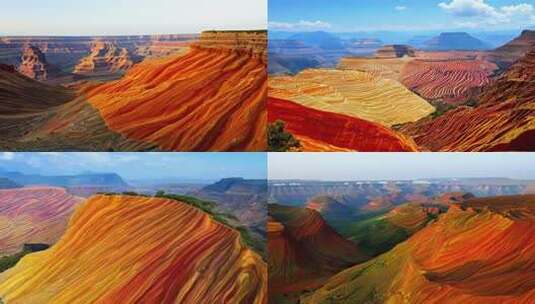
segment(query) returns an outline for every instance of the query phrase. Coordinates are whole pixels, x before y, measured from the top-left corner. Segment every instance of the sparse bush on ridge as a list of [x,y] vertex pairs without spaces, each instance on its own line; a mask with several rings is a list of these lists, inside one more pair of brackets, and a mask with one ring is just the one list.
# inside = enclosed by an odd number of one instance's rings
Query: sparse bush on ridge
[[300,148],[301,146],[300,142],[290,133],[285,131],[285,122],[281,120],[276,121],[268,125],[268,147],[269,151],[274,152],[286,152],[291,150]]

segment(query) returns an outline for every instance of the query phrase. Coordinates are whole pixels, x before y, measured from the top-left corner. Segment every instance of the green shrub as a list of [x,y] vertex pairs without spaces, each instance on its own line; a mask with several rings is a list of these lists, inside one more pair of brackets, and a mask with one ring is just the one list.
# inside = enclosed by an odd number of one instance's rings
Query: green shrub
[[282,120],[278,120],[268,125],[268,147],[269,151],[274,152],[284,152],[289,151],[293,149],[297,149],[301,147],[301,145],[297,139],[290,133],[285,131],[285,124]]

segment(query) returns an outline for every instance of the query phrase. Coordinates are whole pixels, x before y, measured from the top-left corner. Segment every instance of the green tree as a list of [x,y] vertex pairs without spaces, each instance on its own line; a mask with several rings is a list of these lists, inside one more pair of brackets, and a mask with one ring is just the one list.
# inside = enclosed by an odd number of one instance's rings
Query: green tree
[[269,151],[274,152],[284,152],[301,147],[301,145],[297,139],[290,133],[285,131],[285,125],[284,121],[278,120],[268,125],[268,143]]

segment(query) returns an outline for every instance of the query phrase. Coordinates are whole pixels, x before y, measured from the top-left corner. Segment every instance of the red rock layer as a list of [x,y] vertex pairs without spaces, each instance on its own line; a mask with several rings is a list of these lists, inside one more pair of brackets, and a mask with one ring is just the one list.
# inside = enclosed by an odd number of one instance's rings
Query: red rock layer
[[403,132],[411,136],[420,147],[434,151],[535,151],[535,51],[532,51],[510,68],[505,74],[492,84],[486,87],[478,98],[478,104],[475,108],[463,107],[447,112],[439,118],[433,120],[427,119],[404,128]]
[[0,190],[0,256],[8,254],[12,254],[21,251],[23,243],[39,243],[54,244],[61,236],[67,228],[68,220],[73,212],[76,204],[83,199],[68,194],[65,189],[49,187],[36,187],[34,188],[26,188],[11,190]]
[[0,297],[10,303],[126,303],[232,303],[267,304],[267,267],[258,255],[243,245],[238,232],[211,219],[209,215],[186,204],[171,200],[132,196],[93,196],[81,205],[71,219],[69,227],[59,242],[48,250],[29,255],[21,260],[16,266],[0,276]]
[[378,124],[357,118],[344,115],[317,110],[302,106],[296,103],[290,101],[269,97],[268,100],[268,121],[273,122],[277,120],[281,120],[285,122],[287,130],[299,139],[305,151],[327,151],[348,150],[368,152],[371,151],[387,151],[391,152],[396,151],[402,152],[417,151],[416,146],[409,140],[389,129]]
[[266,66],[262,59],[229,49],[210,49],[194,48],[185,55],[166,59],[145,61],[131,69],[121,80],[87,88],[83,91],[83,97],[99,110],[109,128],[132,139],[158,144],[161,149],[180,151],[257,151],[266,149],[266,118],[265,97],[267,93],[267,79]]
[[427,99],[433,101],[440,101],[457,104],[468,101],[475,88],[480,88],[490,83],[493,72],[497,69],[496,65],[490,62],[478,60],[446,60],[442,61],[424,60],[413,60],[405,65],[402,70],[400,80],[403,85]]
[[499,65],[504,68],[508,67],[521,58],[535,46],[535,31],[526,30],[521,33],[521,35],[503,46],[496,49],[492,51],[488,57],[491,60]]

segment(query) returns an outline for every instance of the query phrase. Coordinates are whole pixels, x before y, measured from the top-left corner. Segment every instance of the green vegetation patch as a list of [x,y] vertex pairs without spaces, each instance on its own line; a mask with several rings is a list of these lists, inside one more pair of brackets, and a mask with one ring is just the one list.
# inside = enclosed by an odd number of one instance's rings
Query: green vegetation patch
[[31,253],[45,250],[49,248],[49,245],[45,244],[24,244],[22,249],[23,250],[17,253],[0,257],[0,273],[5,271],[15,266],[21,258],[22,259],[26,255]]
[[268,125],[268,147],[269,151],[274,152],[285,152],[299,149],[301,146],[300,142],[290,133],[285,131],[285,122],[281,120],[276,121]]

